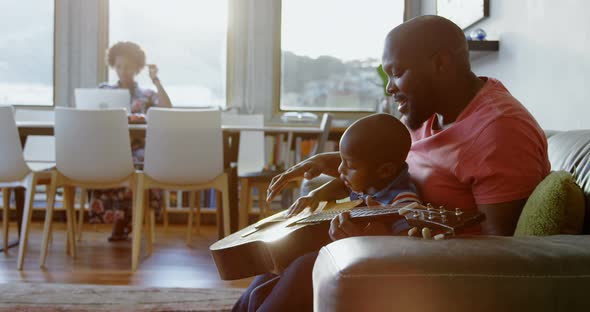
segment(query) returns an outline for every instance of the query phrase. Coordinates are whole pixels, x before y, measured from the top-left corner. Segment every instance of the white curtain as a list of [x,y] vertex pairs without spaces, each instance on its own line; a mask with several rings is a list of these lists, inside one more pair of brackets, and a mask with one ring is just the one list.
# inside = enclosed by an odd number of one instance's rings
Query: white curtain
[[264,114],[268,119],[272,113],[273,103],[274,81],[279,77],[274,77],[276,72],[274,68],[276,58],[280,48],[278,44],[280,28],[280,1],[274,0],[231,0],[230,4],[228,52],[229,58],[229,107],[240,107],[241,113],[254,114]]
[[55,27],[56,37],[55,41],[57,53],[55,59],[55,102],[56,106],[73,106],[73,90],[78,87],[95,87],[106,77],[103,59],[106,48],[106,29],[108,4],[107,0],[57,0],[55,9],[57,17]]

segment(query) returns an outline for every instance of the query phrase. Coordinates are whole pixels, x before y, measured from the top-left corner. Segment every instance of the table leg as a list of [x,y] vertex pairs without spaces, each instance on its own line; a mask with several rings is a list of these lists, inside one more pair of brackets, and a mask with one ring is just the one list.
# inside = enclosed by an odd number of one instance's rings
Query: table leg
[[[237,164],[239,147],[240,135],[239,131],[237,132],[224,132],[223,135],[224,157],[224,167],[228,175],[229,190],[228,190],[230,210],[230,227],[232,233],[238,230],[238,186],[237,167],[231,164]],[[218,234],[219,238],[223,238],[222,218],[218,216]]]
[[[10,248],[18,246],[19,244],[21,229],[22,221],[23,217],[25,190],[25,189],[20,187],[14,189],[14,193],[16,205],[16,209],[17,225],[19,238],[15,240],[9,242],[7,247]],[[0,247],[0,251],[4,251],[4,247]]]
[[25,189],[21,187],[19,187],[14,189],[15,198],[16,206],[16,212],[18,231],[20,237],[20,235],[22,222],[23,218],[23,214],[25,201]]

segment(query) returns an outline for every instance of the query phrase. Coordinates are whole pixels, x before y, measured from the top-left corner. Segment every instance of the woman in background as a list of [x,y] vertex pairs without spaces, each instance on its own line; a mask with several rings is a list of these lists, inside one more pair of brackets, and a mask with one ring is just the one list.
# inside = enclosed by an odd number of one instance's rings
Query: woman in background
[[[98,88],[111,89],[128,89],[131,96],[129,122],[144,122],[147,110],[151,107],[171,107],[171,102],[157,75],[158,69],[156,65],[148,64],[149,75],[153,83],[157,88],[157,92],[150,89],[140,88],[135,79],[145,66],[145,53],[138,44],[131,42],[117,42],[107,52],[107,64],[116,71],[119,81],[114,84],[103,83]],[[90,223],[115,223],[112,234],[108,241],[115,241],[126,240],[131,229],[132,194],[130,189],[120,188],[122,189],[98,190],[93,191],[90,207]],[[144,139],[133,139],[131,143],[133,159],[136,166],[143,164],[144,146]],[[151,190],[149,203],[151,208],[159,212],[162,202],[162,192],[158,190]]]

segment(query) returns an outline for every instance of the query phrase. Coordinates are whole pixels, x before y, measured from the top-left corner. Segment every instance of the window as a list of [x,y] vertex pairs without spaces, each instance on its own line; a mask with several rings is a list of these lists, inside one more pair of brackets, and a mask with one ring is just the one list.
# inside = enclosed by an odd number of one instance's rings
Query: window
[[331,111],[373,111],[384,95],[382,82],[376,70],[381,61],[382,51],[385,37],[389,30],[403,22],[404,8],[404,0],[367,0],[363,1],[323,0],[282,0],[282,13],[281,47],[282,51],[281,90],[280,110]]
[[53,78],[54,68],[53,64],[54,44],[54,2],[46,0],[28,0],[26,1],[0,1],[0,12],[4,12],[0,21],[0,104],[17,105],[53,106]]
[[[226,106],[226,55],[228,0],[111,0],[109,4],[109,46],[119,41],[133,41],[140,45],[146,54],[146,64],[157,64],[159,70],[159,77],[174,107],[187,106]],[[141,87],[154,89],[146,67],[138,76],[136,80]],[[114,83],[118,80],[115,71],[109,69],[109,82]]]

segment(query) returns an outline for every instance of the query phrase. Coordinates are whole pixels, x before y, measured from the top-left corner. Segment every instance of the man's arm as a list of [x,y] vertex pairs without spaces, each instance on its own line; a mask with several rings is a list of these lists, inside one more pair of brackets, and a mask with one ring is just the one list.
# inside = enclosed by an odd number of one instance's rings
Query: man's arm
[[324,153],[318,154],[293,166],[282,173],[274,177],[271,182],[268,191],[267,198],[267,202],[270,202],[284,187],[287,183],[302,177],[307,179],[311,179],[316,177],[323,173],[331,176],[338,177],[338,169],[341,159],[338,152],[330,152],[328,153]]
[[329,201],[341,199],[349,196],[350,192],[342,180],[338,178],[333,180],[326,183],[320,187],[314,190],[309,193],[312,194],[320,201]]
[[289,217],[298,214],[306,208],[310,208],[312,212],[316,210],[320,202],[325,201],[329,201],[341,199],[349,196],[350,192],[342,180],[337,178],[328,182],[316,189],[312,191],[306,196],[302,196],[295,201],[288,210],[286,215]]
[[520,215],[527,199],[522,199],[518,200],[494,204],[482,204],[477,206],[479,211],[486,214],[486,219],[482,224],[482,234],[490,235],[511,236],[513,235]]
[[527,199],[541,181],[546,177],[550,170],[550,166],[547,154],[547,143],[543,133],[534,122],[525,116],[521,118],[511,117],[502,117],[489,124],[480,134],[469,150],[464,153],[463,158],[467,160],[457,167],[456,173],[460,179],[474,181],[471,187],[476,203],[492,203],[490,204],[478,204],[477,208],[486,215],[486,220],[482,225],[482,234],[497,235],[513,235],[521,212]]
[[[513,236],[521,211],[527,199],[519,200],[495,204],[488,204],[478,205],[478,209],[482,212],[486,214],[486,219],[482,225],[482,234],[505,236]],[[349,212],[338,215],[332,220],[329,234],[333,240],[354,236],[367,235],[391,235],[390,230],[384,224],[380,223],[371,224],[363,229],[363,227],[351,222]]]

